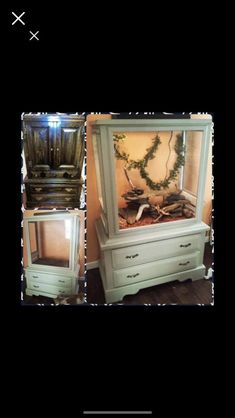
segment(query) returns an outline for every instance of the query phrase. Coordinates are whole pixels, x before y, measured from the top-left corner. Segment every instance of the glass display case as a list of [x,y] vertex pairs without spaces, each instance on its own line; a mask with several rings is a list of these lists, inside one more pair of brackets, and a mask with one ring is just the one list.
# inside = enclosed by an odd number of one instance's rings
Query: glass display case
[[102,220],[107,233],[113,235],[121,231],[142,227],[155,227],[165,223],[180,221],[194,222],[201,219],[202,212],[206,165],[211,121],[205,120],[113,120],[109,121],[97,121],[93,129],[93,140],[97,172],[97,179],[99,195],[102,211]]
[[[200,238],[200,243],[196,248],[201,251],[197,267],[202,264],[202,254],[204,250],[205,232],[208,228],[202,221],[202,214],[208,155],[211,132],[212,119],[143,119],[126,119],[98,120],[93,123],[93,144],[96,167],[97,183],[101,212],[100,218],[97,222],[97,233],[101,251],[100,269],[108,299],[112,300],[114,296],[123,294],[116,284],[121,282],[115,280],[115,250],[124,247],[128,249],[124,265],[118,261],[117,265],[121,268],[126,266],[126,260],[132,260],[129,251],[134,242],[144,244],[165,238],[197,233]],[[156,261],[156,257],[149,260],[148,256],[140,256],[140,246],[133,253],[138,255],[133,259],[136,263],[140,260]],[[124,283],[127,293],[134,290],[126,287],[131,282],[127,280]],[[141,274],[137,273],[137,278],[132,283],[141,281]],[[193,249],[192,240],[189,240],[189,249]],[[148,286],[145,280],[142,287]],[[170,243],[162,241],[163,246]],[[132,274],[127,274],[128,278],[132,278]],[[182,249],[187,244],[182,243]],[[164,257],[168,256],[166,249]],[[201,266],[201,275],[204,270]],[[189,261],[188,266],[193,265]]]
[[76,293],[79,267],[79,227],[80,221],[79,216],[68,211],[57,212],[53,212],[39,213],[35,212],[33,216],[25,216],[24,221],[25,243],[27,247],[27,267],[25,270],[27,286],[26,294],[31,295],[45,295],[51,297],[55,297],[58,295],[70,295]]

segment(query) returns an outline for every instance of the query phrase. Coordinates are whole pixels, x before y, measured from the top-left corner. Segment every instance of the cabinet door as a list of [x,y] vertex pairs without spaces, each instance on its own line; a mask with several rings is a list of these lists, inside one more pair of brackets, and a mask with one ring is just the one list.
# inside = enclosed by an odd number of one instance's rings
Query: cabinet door
[[73,169],[78,169],[80,173],[84,152],[84,147],[82,131],[83,129],[83,125],[82,123],[67,121],[61,121],[61,123],[57,129],[57,134],[55,152],[54,156],[55,162],[55,168],[63,169],[68,170]]
[[25,123],[24,136],[24,144],[26,161],[28,172],[32,170],[50,170],[53,164],[53,149],[52,145],[53,141],[53,136],[51,131],[51,127],[49,126],[48,122],[42,121],[31,121]]

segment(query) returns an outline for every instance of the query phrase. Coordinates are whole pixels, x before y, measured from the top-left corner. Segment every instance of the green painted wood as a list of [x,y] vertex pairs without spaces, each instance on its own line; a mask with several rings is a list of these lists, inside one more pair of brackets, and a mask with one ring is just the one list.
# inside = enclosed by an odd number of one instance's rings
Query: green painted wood
[[[76,294],[78,286],[78,274],[79,270],[78,259],[79,246],[80,228],[80,220],[79,215],[68,213],[56,213],[44,214],[36,216],[24,217],[23,224],[25,231],[28,260],[28,266],[25,270],[26,282],[27,286],[26,293],[28,295],[42,295],[50,297],[55,297],[59,295],[69,295]],[[69,262],[68,267],[61,267],[53,265],[43,265],[34,263],[30,248],[29,225],[30,222],[34,222],[37,226],[39,222],[46,221],[64,221],[69,218],[71,221],[71,232],[69,258]]]
[[[203,204],[209,145],[211,133],[212,120],[196,119],[136,120],[120,120],[114,119],[112,120],[100,120],[92,123],[94,148],[99,196],[101,207],[101,215],[96,225],[97,236],[101,253],[99,266],[107,302],[110,303],[121,300],[123,296],[134,293],[143,288],[175,280],[183,281],[188,279],[197,280],[202,278],[206,272],[203,263],[206,233],[210,228],[201,221]],[[133,132],[172,131],[202,131],[202,141],[198,182],[197,205],[195,218],[126,229],[119,230],[119,223],[117,201],[117,182],[115,167],[115,157],[113,143],[113,132]],[[185,246],[190,243],[189,247]]]

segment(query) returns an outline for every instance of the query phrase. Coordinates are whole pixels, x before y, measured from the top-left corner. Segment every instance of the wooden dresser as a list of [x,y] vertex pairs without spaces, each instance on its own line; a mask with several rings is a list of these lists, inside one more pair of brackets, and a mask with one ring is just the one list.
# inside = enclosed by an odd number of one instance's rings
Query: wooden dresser
[[25,158],[27,170],[27,175],[24,181],[26,189],[27,202],[26,208],[43,207],[80,207],[80,196],[83,183],[82,175],[82,170],[84,155],[84,120],[83,116],[75,115],[67,115],[63,116],[53,115],[24,115],[23,120],[24,148]]

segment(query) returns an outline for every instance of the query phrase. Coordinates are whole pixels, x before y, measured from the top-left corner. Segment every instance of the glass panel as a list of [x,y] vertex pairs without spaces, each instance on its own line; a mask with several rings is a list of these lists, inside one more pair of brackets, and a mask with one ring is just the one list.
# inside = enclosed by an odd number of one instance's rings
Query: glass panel
[[196,210],[198,186],[202,132],[163,131],[141,132],[114,132],[113,136],[115,159],[117,200],[119,220],[119,229],[122,229],[145,226],[191,218],[195,217]]
[[106,213],[105,197],[103,181],[104,176],[103,174],[102,165],[100,161],[99,160],[99,155],[98,148],[100,141],[100,134],[97,133],[92,135],[93,145],[94,155],[96,170],[96,182],[98,191],[98,195],[101,207],[104,213]]
[[64,220],[51,220],[45,221],[29,222],[29,229],[30,247],[32,264],[33,264],[62,267],[69,267],[70,244],[71,240],[71,219]]
[[184,174],[184,178],[183,187],[185,192],[190,194],[192,196],[188,196],[189,199],[190,197],[192,201],[195,205],[198,193],[198,185],[200,165],[200,161],[202,141],[202,137],[203,133],[201,132],[188,132],[186,135],[186,148],[185,157]]

